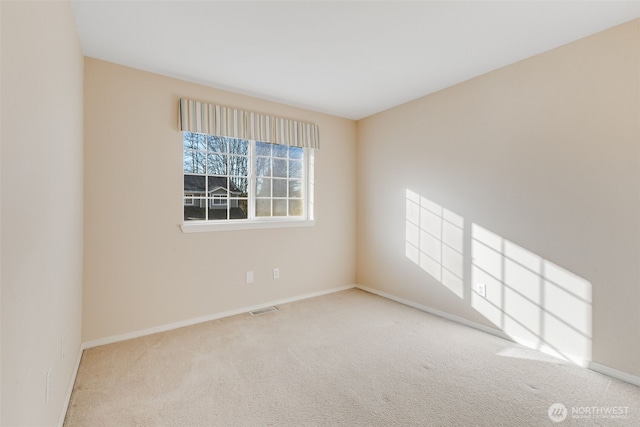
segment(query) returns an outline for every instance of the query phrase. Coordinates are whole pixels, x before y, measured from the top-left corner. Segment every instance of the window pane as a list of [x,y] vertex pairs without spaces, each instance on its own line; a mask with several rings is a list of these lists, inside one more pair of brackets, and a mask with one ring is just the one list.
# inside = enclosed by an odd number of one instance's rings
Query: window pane
[[227,153],[227,138],[218,136],[207,135],[207,142],[208,150],[220,153]]
[[275,159],[274,157],[273,162],[273,176],[276,177],[287,177],[287,160],[281,159]]
[[183,159],[184,173],[205,173],[206,157],[205,152],[196,151],[190,150],[185,150]]
[[256,142],[256,154],[259,155],[266,156],[270,156],[271,154],[271,150],[272,144],[270,144],[262,142]]
[[271,216],[271,199],[257,199],[256,202],[256,216],[259,217],[267,217]]
[[256,175],[259,176],[271,176],[271,159],[269,158],[261,157],[257,159],[256,164]]
[[230,199],[230,219],[248,219],[248,199]]
[[303,148],[299,147],[290,147],[289,150],[289,158],[294,159],[302,159],[303,157]]
[[202,134],[188,132],[184,132],[184,136],[183,140],[185,149],[200,150],[206,150],[206,135]]
[[193,206],[184,206],[184,221],[203,220],[205,219],[205,215],[206,199],[193,199]]
[[274,179],[273,182],[273,197],[287,197],[287,180],[281,179]]
[[205,177],[197,175],[188,175],[184,174],[184,184],[183,188],[185,193],[190,193],[197,197],[200,196],[200,197],[204,196],[205,190]]
[[208,220],[224,220],[228,219],[228,198],[224,197],[214,198],[208,199]]
[[208,184],[208,192],[209,196],[217,195],[218,196],[222,195],[225,196],[227,195],[228,187],[228,178],[223,176],[224,177],[214,176],[207,176]]
[[183,172],[186,173],[195,173],[194,169],[195,169],[193,156],[193,152],[189,150],[185,150],[183,156]]
[[289,146],[285,145],[275,144],[273,144],[273,157],[287,158],[288,153],[289,149]]
[[291,178],[301,178],[302,176],[303,163],[301,161],[291,160],[289,162],[289,175],[287,175]]
[[248,166],[248,157],[244,156],[230,156],[229,171],[229,175],[240,176],[248,176],[249,169]]
[[270,197],[271,195],[271,179],[263,178],[257,178],[256,181],[256,196],[259,197]]
[[300,180],[290,180],[289,183],[289,197],[300,198],[302,197],[302,181]]
[[206,157],[208,157],[207,170],[207,174],[212,175],[227,175],[227,156],[222,154],[210,154]]
[[248,197],[248,178],[240,178],[234,177],[230,178],[231,186],[230,184],[231,197]]
[[273,200],[273,216],[286,216],[287,214],[287,200],[279,200],[275,199],[277,200]]
[[249,151],[249,141],[233,138],[228,138],[229,142],[229,152],[233,154],[248,155]]
[[299,216],[303,215],[303,205],[301,200],[289,200],[289,216]]

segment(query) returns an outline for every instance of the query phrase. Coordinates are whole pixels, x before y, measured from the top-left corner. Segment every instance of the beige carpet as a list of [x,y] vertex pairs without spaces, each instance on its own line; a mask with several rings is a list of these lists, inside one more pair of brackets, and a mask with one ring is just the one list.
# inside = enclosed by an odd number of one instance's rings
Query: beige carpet
[[[504,340],[355,289],[280,306],[279,311],[255,317],[245,314],[84,351],[67,416],[65,426],[524,426],[567,425],[640,426],[640,388],[540,354]],[[589,419],[572,417],[573,408],[598,408],[628,408],[623,418],[593,416]],[[560,402],[568,409],[565,421],[555,424],[548,416],[549,406]]]

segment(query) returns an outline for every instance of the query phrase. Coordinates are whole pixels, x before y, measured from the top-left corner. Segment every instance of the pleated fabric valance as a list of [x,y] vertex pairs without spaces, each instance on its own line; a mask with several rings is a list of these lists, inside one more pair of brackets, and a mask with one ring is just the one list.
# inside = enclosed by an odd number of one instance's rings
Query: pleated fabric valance
[[187,99],[180,99],[179,112],[179,129],[183,131],[245,139],[277,144],[316,149],[319,149],[319,130],[316,124],[293,120],[216,105]]

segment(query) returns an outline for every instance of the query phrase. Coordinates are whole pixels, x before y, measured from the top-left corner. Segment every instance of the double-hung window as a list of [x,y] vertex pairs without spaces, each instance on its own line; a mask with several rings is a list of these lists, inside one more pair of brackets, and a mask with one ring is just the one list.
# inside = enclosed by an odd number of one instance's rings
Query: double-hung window
[[184,151],[183,160],[184,182],[184,223],[202,222],[245,221],[306,220],[311,219],[310,208],[310,154],[308,149],[283,145],[189,132],[183,132]]

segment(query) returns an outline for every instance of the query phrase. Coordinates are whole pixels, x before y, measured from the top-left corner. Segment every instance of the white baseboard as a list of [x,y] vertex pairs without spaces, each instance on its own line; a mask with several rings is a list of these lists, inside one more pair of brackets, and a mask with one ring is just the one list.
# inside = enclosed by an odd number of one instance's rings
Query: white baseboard
[[58,424],[59,427],[63,427],[66,415],[75,383],[81,360],[83,352],[82,345],[78,350],[76,361],[73,369],[67,392],[65,397],[63,406],[62,410]]
[[284,304],[337,292],[349,289],[355,288],[356,285],[345,286],[324,290],[269,302],[253,306],[240,308],[219,313],[203,316],[141,330],[103,338],[86,342],[82,344],[81,349],[85,349],[127,340],[166,331],[232,316],[246,313],[271,306]]
[[600,364],[596,362],[589,362],[587,368],[596,372],[618,379],[640,387],[640,376],[633,375],[610,367],[605,365]]
[[[520,339],[515,339],[498,329],[489,327],[485,325],[426,306],[385,292],[359,285],[355,285],[355,287],[362,290],[403,304],[454,322],[470,327],[531,348],[536,348],[530,344]],[[640,386],[640,377],[591,361],[586,361],[579,358],[571,358],[570,361],[578,365],[613,378],[638,386]],[[553,355],[553,352],[549,352],[543,351],[544,353]]]

